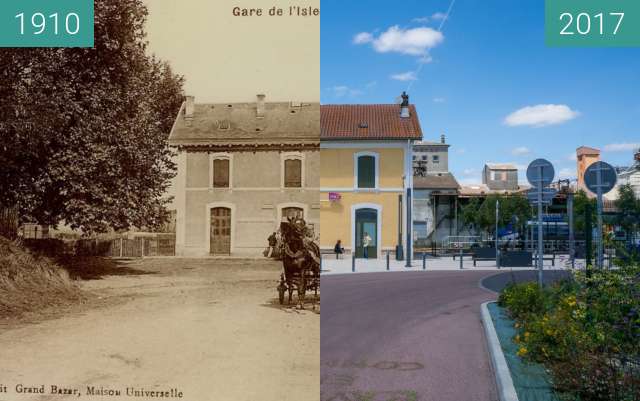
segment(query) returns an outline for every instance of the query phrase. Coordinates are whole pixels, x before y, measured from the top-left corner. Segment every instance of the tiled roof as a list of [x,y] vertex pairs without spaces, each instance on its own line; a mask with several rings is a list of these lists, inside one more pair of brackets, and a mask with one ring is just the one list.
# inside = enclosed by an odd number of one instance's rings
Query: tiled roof
[[600,154],[600,150],[593,148],[585,146],[580,146],[582,147],[577,148],[576,153],[577,151],[577,156],[586,155],[598,155]]
[[192,118],[185,117],[185,105],[183,104],[169,138],[170,145],[177,146],[207,146],[211,145],[246,146],[319,143],[320,107],[319,103],[304,103],[298,104],[269,102],[265,103],[264,117],[258,117],[256,103],[195,104]]
[[405,139],[422,140],[422,133],[416,110],[413,105],[409,105],[410,117],[406,118],[400,118],[400,106],[396,104],[370,104],[366,105],[321,105],[321,140],[382,140]]
[[419,189],[457,189],[460,187],[454,176],[450,173],[443,173],[441,174],[429,174],[425,176],[414,176],[413,180],[414,188]]
[[487,163],[486,165],[489,169],[496,170],[517,170],[517,166],[513,164],[507,163]]

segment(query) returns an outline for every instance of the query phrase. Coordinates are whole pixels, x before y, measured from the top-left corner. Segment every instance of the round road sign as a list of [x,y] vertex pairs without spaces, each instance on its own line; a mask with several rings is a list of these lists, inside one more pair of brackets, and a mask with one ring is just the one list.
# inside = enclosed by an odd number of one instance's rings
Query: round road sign
[[553,180],[555,175],[555,171],[553,166],[548,160],[542,159],[537,159],[532,162],[528,166],[526,175],[529,182],[533,187],[545,187],[551,184]]
[[585,172],[584,177],[585,184],[589,190],[595,194],[597,194],[599,188],[603,194],[610,192],[615,187],[617,180],[617,174],[614,168],[606,162],[599,161],[590,165]]

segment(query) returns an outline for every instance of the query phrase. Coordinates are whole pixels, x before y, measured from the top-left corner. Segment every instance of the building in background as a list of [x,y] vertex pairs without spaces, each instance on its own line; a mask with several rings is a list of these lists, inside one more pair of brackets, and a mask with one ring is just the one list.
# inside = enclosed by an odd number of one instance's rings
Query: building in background
[[577,189],[582,190],[589,193],[584,180],[584,175],[588,167],[592,164],[600,160],[600,150],[586,146],[582,146],[576,149],[577,171]]
[[406,94],[402,104],[352,105],[321,105],[321,158],[320,189],[321,193],[320,234],[321,249],[332,251],[337,240],[341,240],[344,248],[358,257],[364,257],[364,238],[367,233],[371,240],[367,249],[368,258],[379,258],[387,251],[394,252],[398,246],[407,247],[407,232],[411,238],[412,227],[406,200],[413,187],[412,156],[413,142],[423,138],[417,113],[414,106],[410,105]]
[[486,163],[483,170],[482,183],[488,187],[492,191],[518,191],[518,171],[516,165],[505,163]]
[[319,223],[319,143],[320,107],[318,103],[289,102],[267,103],[264,95],[258,95],[256,103],[195,104],[193,97],[188,97],[182,106],[169,139],[169,144],[179,152],[174,205],[176,209],[176,254],[192,256],[221,255],[259,255],[267,246],[267,237],[279,227],[283,219],[295,216],[304,218],[312,225]]
[[449,173],[448,162],[448,152],[450,145],[446,143],[445,135],[442,135],[439,142],[422,141],[414,143],[413,150],[414,191],[413,208],[413,240],[415,248],[422,248],[431,246],[435,243],[441,243],[446,237],[458,235],[457,215],[458,207],[458,193],[459,185],[453,174]]
[[[640,199],[640,148],[634,153],[634,157],[633,166],[626,168],[618,173],[618,179],[617,186],[626,185],[630,185],[634,191],[636,197]],[[614,192],[618,191],[611,191]]]

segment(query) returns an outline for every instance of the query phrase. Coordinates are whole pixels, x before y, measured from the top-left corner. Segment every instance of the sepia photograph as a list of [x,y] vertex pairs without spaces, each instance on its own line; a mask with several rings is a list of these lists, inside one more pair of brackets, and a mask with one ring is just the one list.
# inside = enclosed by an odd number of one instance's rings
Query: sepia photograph
[[[308,401],[319,400],[320,316],[320,205],[319,0],[303,5],[286,0],[273,3],[274,12],[237,14],[239,4],[229,1],[95,0],[90,24],[84,12],[37,1],[24,2],[16,28],[31,36],[32,45],[0,47],[0,320],[0,400],[141,399]],[[90,26],[93,42],[58,43]],[[265,8],[261,1],[247,1],[244,8]]]

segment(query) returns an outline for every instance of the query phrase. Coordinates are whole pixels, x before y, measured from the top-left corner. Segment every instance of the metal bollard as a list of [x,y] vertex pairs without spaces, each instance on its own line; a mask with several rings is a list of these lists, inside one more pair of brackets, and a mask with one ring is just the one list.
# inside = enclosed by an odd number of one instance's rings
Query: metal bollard
[[426,270],[426,253],[423,252],[422,255],[422,269],[425,270]]
[[386,270],[389,271],[390,269],[390,253],[391,252],[387,251],[386,256]]
[[355,253],[356,252],[352,253],[352,272],[355,272],[356,264],[356,258]]
[[459,267],[461,271],[463,268],[463,251],[461,247],[459,254]]

